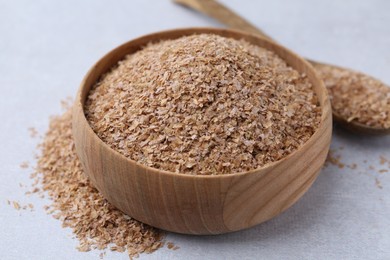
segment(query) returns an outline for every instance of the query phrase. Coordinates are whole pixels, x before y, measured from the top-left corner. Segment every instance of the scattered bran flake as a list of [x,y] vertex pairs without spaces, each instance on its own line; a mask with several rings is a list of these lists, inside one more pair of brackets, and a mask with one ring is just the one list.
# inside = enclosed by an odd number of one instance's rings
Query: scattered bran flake
[[329,150],[325,164],[325,167],[329,165],[329,164],[334,165],[341,169],[345,167],[345,164],[341,162],[341,155],[336,155],[335,152],[337,151],[330,149],[332,150]]
[[389,162],[384,156],[380,156],[380,164],[383,165],[388,162]]
[[91,250],[91,245],[86,242],[85,243],[81,243],[78,247],[77,245],[77,249],[81,252],[87,252]]
[[12,203],[14,208],[17,210],[20,210],[21,208],[20,204],[18,202],[14,201]]
[[110,249],[111,251],[122,252],[123,252],[127,249],[123,246],[118,246],[114,245],[116,246],[111,246]]
[[352,169],[356,169],[357,168],[357,164],[356,163],[352,163],[354,164],[348,165],[348,168]]
[[172,249],[174,246],[175,245],[171,242],[168,242],[167,245],[168,249]]
[[378,171],[380,172],[378,173],[385,173],[390,171],[387,169],[382,169]]
[[180,247],[174,245],[174,243],[170,242],[168,242],[167,245],[168,249],[175,250],[179,249]]
[[18,202],[17,201],[13,201],[7,200],[7,204],[9,205],[13,204],[11,205],[17,210],[24,210],[31,209],[29,210],[33,211],[33,207],[34,208],[32,204],[30,203],[26,205],[22,205]]
[[[37,164],[37,174],[33,175],[33,179],[38,179],[38,184],[49,196],[52,201],[52,205],[44,207],[50,214],[62,221],[63,227],[70,227],[80,243],[78,249],[82,251],[88,251],[92,249],[99,249],[103,250],[113,245],[128,253],[130,257],[137,256],[141,253],[150,253],[163,246],[163,232],[134,220],[115,208],[108,202],[103,197],[91,184],[84,173],[75,151],[71,127],[71,107],[63,115],[51,118],[49,129],[40,145],[41,151]],[[33,192],[39,192],[36,187]]]
[[22,169],[25,169],[29,167],[29,162],[25,161],[21,163],[20,166]]
[[383,189],[383,187],[381,183],[378,178],[375,178],[375,182],[376,186],[380,189]]
[[282,59],[272,52],[244,41],[240,41],[211,34],[201,34],[150,44],[143,49],[124,58],[93,87],[88,96],[85,107],[86,116],[92,128],[103,141],[127,157],[147,166],[178,173],[207,175],[236,173],[255,169],[271,162],[279,160],[297,149],[311,137],[318,127],[321,115],[317,97],[308,78],[287,65]]
[[30,132],[30,137],[33,138],[37,137],[38,136],[38,132],[34,127],[30,127],[29,129],[28,127],[29,134]]
[[346,118],[349,122],[354,121],[369,126],[380,128],[390,128],[390,88],[380,81],[376,79],[360,73],[351,70],[341,69],[327,65],[319,64],[314,66],[324,82],[329,92],[332,105],[332,110],[335,110],[341,117]]

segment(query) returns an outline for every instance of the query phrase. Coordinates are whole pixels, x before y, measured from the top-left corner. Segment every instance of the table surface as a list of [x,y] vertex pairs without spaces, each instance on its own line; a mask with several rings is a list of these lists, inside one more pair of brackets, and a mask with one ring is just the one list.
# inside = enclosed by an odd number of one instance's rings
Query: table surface
[[[137,36],[165,29],[196,26],[222,26],[211,19],[173,4],[168,0],[120,0],[111,2],[91,0],[78,1],[20,0],[10,1],[0,0],[0,144],[0,259],[98,259],[100,251],[81,253],[76,250],[77,240],[73,239],[71,229],[63,229],[60,222],[45,213],[42,208],[49,200],[23,195],[26,190],[18,184],[30,185],[29,173],[32,169],[21,169],[20,164],[26,160],[33,167],[35,147],[40,140],[29,138],[28,127],[34,127],[42,133],[47,129],[49,116],[60,113],[60,100],[74,95],[83,76],[91,65],[104,54],[114,47]],[[271,259],[390,259],[390,172],[379,172],[390,168],[380,163],[380,156],[390,159],[390,137],[373,137],[355,136],[336,127],[333,136],[332,147],[347,166],[341,169],[333,165],[326,167],[312,187],[299,202],[280,216],[248,230],[217,236],[188,236],[169,233],[167,239],[181,248],[175,251],[165,248],[149,255],[141,255],[140,259],[250,259],[254,258]],[[311,1],[307,0],[291,1],[259,1],[225,0],[223,2],[263,29],[286,46],[306,57],[360,70],[390,83],[390,1],[384,0]],[[34,211],[18,210],[7,204],[7,200],[34,204]],[[104,259],[127,259],[127,254],[108,252]]]

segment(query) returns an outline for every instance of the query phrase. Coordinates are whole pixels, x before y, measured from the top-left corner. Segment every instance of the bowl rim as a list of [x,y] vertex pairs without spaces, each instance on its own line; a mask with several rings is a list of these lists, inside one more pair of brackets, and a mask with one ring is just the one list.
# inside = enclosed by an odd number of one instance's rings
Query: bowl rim
[[[72,124],[74,124],[75,113],[82,113],[82,121],[78,122],[84,124],[84,128],[88,131],[99,144],[112,152],[122,160],[148,171],[158,174],[168,175],[172,177],[209,179],[232,178],[266,171],[278,165],[294,156],[298,152],[311,144],[320,134],[320,129],[323,129],[329,115],[332,119],[331,107],[328,92],[323,82],[313,66],[302,57],[285,47],[279,44],[261,36],[237,30],[212,27],[185,27],[159,31],[142,35],[125,42],[115,47],[102,56],[90,67],[80,83],[73,106]],[[319,89],[324,89],[324,99],[323,103],[319,102],[321,110],[321,117],[319,125],[309,139],[295,150],[279,160],[267,163],[260,167],[251,170],[218,175],[214,174],[207,175],[189,174],[178,172],[174,172],[147,166],[125,156],[118,151],[112,148],[97,135],[90,125],[85,115],[84,107],[86,98],[83,100],[82,95],[83,91],[87,86],[86,84],[87,80],[102,61],[109,57],[111,57],[120,49],[133,42],[140,41],[149,38],[155,38],[157,41],[159,36],[171,33],[183,34],[185,36],[205,33],[216,34],[224,37],[228,37],[221,34],[226,33],[232,33],[236,35],[241,35],[246,37],[259,38],[268,44],[273,46],[282,51],[287,53],[304,64],[307,69],[312,71],[314,76],[319,79]],[[332,133],[332,120],[328,120],[330,123],[329,128]],[[315,84],[310,80],[311,84]],[[91,87],[90,88],[87,93],[90,91]],[[267,49],[266,47],[260,46]],[[285,62],[286,60],[282,58]]]

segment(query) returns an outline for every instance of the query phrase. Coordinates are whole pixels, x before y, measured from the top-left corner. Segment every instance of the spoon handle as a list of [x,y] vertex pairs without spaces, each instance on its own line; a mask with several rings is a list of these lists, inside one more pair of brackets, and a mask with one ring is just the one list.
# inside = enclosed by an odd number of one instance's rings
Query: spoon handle
[[231,28],[240,30],[259,35],[263,37],[273,41],[273,39],[261,30],[257,28],[249,22],[225,6],[218,2],[214,0],[173,0],[177,3],[190,8],[214,18],[215,19]]
[[[223,24],[233,29],[241,30],[250,33],[263,37],[274,42],[277,42],[261,30],[253,25],[249,22],[227,7],[220,3],[215,0],[172,0],[176,3],[197,11],[204,14],[217,20]],[[314,65],[328,65],[326,64],[317,62],[307,58],[305,59]]]

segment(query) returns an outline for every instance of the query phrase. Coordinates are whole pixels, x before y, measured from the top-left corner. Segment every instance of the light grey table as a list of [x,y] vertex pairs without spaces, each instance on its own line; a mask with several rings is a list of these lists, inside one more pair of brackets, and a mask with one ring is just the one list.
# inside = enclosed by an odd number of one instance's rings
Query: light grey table
[[[29,171],[19,168],[20,162],[27,161],[34,165],[33,155],[37,141],[29,137],[28,127],[35,127],[41,132],[46,131],[49,116],[60,112],[60,100],[74,95],[83,76],[91,65],[106,52],[118,45],[137,36],[156,31],[179,27],[202,26],[221,26],[212,20],[177,6],[166,0],[77,1],[21,0],[0,0],[0,204],[0,259],[98,259],[99,251],[80,253],[75,248],[77,241],[72,238],[71,230],[61,228],[61,223],[46,214],[42,208],[49,201],[24,195],[25,189],[19,187],[19,183],[30,184]],[[273,220],[248,230],[220,236],[191,236],[168,234],[168,238],[181,248],[176,251],[162,249],[150,255],[142,255],[141,259],[363,259],[390,259],[390,172],[380,174],[378,170],[385,167],[380,165],[379,156],[383,155],[390,159],[390,138],[376,138],[356,137],[336,128],[332,145],[347,164],[357,163],[357,169],[327,167],[306,195],[290,209]],[[307,57],[364,71],[390,83],[390,1],[385,0],[311,1],[307,0],[291,1],[258,1],[227,0],[223,2],[263,29],[286,46]],[[33,212],[16,210],[7,204],[7,199],[36,205]],[[105,259],[127,259],[126,254],[107,252]],[[383,189],[379,188],[376,182],[382,183]],[[370,165],[375,166],[376,170],[369,170]]]

